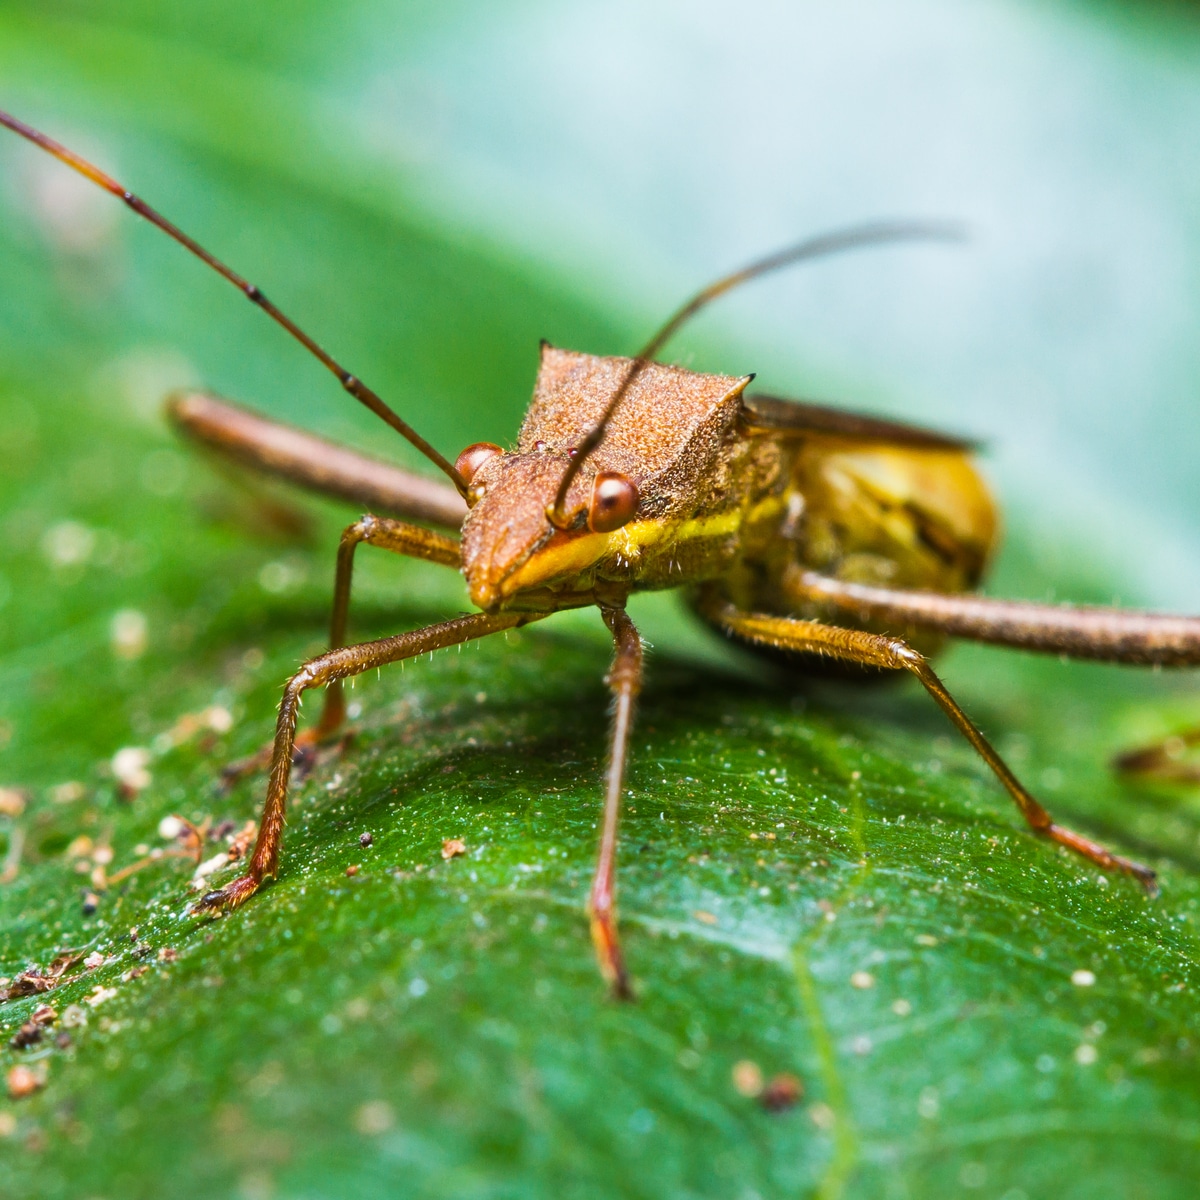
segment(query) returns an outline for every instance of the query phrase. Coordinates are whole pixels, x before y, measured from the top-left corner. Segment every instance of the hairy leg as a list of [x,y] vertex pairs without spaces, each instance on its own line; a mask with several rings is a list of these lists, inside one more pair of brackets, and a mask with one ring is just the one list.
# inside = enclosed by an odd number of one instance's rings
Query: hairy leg
[[1098,844],[1054,822],[1047,810],[1028,792],[978,728],[969,719],[922,656],[904,642],[894,638],[797,619],[745,612],[724,601],[716,593],[708,592],[700,597],[700,610],[706,618],[733,636],[774,648],[833,657],[845,661],[888,670],[905,670],[916,676],[941,709],[986,762],[1035,831],[1071,849],[1103,868],[1123,871],[1137,878],[1149,891],[1155,891],[1155,874],[1149,868],[1114,854]]
[[[366,514],[343,531],[338,549],[330,638],[330,650],[344,646],[348,617],[355,550],[363,541],[398,554],[457,568],[462,560],[458,541],[444,535],[400,521]],[[327,740],[340,728],[345,716],[345,705],[340,676],[330,684],[327,690],[320,721],[297,738],[295,750],[299,755]],[[263,769],[272,761],[273,745],[268,745],[252,755],[226,766],[222,772],[222,783],[228,785],[250,773]]]
[[199,910],[238,906],[251,896],[265,878],[276,876],[285,814],[286,798],[292,763],[298,712],[303,692],[375,668],[519,626],[540,618],[540,614],[487,614],[479,613],[432,625],[424,629],[350,647],[334,649],[309,661],[287,682],[278,717],[266,798],[256,843],[249,860],[247,873],[218,891],[207,894],[194,906]]
[[624,609],[602,608],[602,615],[614,637],[614,661],[606,682],[615,697],[599,852],[588,907],[592,935],[601,971],[618,999],[633,999],[633,993],[625,967],[617,930],[615,903],[615,876],[619,815],[625,767],[636,699],[641,687],[642,665],[642,647],[639,634]]

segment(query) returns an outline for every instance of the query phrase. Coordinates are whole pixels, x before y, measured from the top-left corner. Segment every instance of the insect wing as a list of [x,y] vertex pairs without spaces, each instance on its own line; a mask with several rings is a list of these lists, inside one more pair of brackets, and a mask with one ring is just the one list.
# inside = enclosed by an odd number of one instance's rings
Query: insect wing
[[933,449],[968,451],[979,448],[977,442],[881,418],[857,414],[808,402],[784,399],[757,393],[743,396],[742,424],[748,432],[799,436],[813,434],[856,441],[883,443]]

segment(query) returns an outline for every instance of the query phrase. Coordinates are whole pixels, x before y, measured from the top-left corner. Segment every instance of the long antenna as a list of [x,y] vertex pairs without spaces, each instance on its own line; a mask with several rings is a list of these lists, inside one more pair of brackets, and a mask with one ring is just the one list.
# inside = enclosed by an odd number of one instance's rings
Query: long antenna
[[601,442],[609,422],[636,379],[649,364],[652,358],[684,323],[715,299],[744,283],[793,264],[848,250],[883,244],[910,241],[963,241],[966,236],[966,229],[958,223],[934,221],[889,221],[856,226],[812,237],[757,260],[707,286],[679,308],[640,351],[600,417],[577,446],[547,514],[555,527],[564,528],[567,522],[563,509],[569,489],[585,461]]
[[452,464],[400,417],[371,389],[343,367],[262,293],[260,289],[243,278],[137,196],[97,167],[46,135],[5,112],[0,111],[0,124],[44,150],[89,180],[122,200],[129,208],[158,228],[225,278],[284,329],[334,374],[347,392],[387,423],[448,476],[463,497],[467,494],[466,485]]

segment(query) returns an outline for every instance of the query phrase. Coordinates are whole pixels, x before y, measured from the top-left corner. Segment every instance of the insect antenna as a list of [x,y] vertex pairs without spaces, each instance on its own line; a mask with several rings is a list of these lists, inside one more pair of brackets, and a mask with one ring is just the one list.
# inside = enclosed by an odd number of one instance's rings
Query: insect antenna
[[966,236],[966,229],[958,223],[935,221],[890,221],[855,226],[818,235],[777,251],[717,280],[697,293],[676,311],[640,351],[600,417],[579,443],[560,484],[553,503],[547,510],[547,516],[556,527],[563,528],[567,522],[563,508],[570,487],[587,458],[601,442],[610,420],[635,381],[656,354],[684,323],[714,300],[744,283],[796,263],[869,246],[908,241],[963,241]]
[[345,390],[389,425],[448,476],[463,497],[467,494],[466,485],[453,465],[399,416],[368,386],[348,371],[263,294],[261,290],[238,274],[136,195],[97,167],[55,140],[5,112],[0,111],[0,124],[42,149],[95,184],[121,199],[129,208],[162,231],[226,279],[285,330],[337,377]]

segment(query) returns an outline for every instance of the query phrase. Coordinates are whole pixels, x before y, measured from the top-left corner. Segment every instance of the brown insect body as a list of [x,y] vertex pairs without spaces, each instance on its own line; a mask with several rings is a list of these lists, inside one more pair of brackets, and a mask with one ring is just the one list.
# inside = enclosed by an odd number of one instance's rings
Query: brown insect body
[[[568,495],[569,528],[557,529],[544,518],[576,446],[634,364],[628,358],[600,357],[543,346],[537,385],[514,451],[492,455],[472,477],[463,536],[463,568],[473,603],[485,611],[545,612],[593,604],[622,605],[630,593],[718,581],[723,596],[743,609],[829,620],[832,607],[797,596],[787,583],[795,568],[808,568],[845,582],[951,593],[975,588],[996,540],[995,507],[963,444],[912,428],[856,417],[854,427],[829,430],[822,418],[842,416],[830,410],[745,397],[750,378],[703,374],[651,363],[637,379]],[[635,483],[641,501],[628,523],[608,533],[592,533],[585,520],[595,475],[615,471]],[[942,639],[926,634],[921,648],[933,649]],[[895,445],[897,430],[907,431],[909,444]]]

